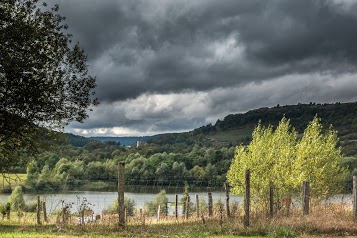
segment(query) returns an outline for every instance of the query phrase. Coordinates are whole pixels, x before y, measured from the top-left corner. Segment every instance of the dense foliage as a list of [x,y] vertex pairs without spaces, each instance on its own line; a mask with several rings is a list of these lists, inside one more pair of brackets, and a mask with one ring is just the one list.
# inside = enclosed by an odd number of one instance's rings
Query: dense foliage
[[[222,187],[226,179],[226,174],[231,164],[236,144],[243,145],[249,145],[254,128],[250,130],[251,125],[247,123],[246,127],[233,130],[219,130],[215,132],[200,133],[196,130],[192,132],[152,136],[148,142],[139,147],[128,147],[121,145],[116,140],[101,142],[79,136],[69,135],[69,144],[59,146],[50,152],[45,152],[34,157],[25,170],[26,166],[16,168],[17,172],[28,173],[25,190],[30,191],[53,191],[65,189],[98,190],[115,190],[117,185],[117,166],[119,161],[126,161],[126,179],[127,189],[135,188],[135,185],[142,186],[158,186],[183,187],[187,182],[191,188],[199,186],[215,186]],[[351,188],[351,179],[353,175],[357,175],[357,159],[352,149],[348,149],[350,152],[348,157],[340,158],[340,162],[343,167],[348,169],[349,176],[344,183],[343,190],[348,192]],[[270,144],[261,146],[271,146],[275,148],[281,144],[280,150],[282,154],[293,145],[296,145],[296,138],[301,138],[302,134],[296,131],[287,138],[291,141],[291,145],[284,140],[276,140],[274,145]],[[346,151],[346,146],[347,139],[353,139],[354,134],[353,127],[339,127],[340,131],[350,131],[342,136],[342,141],[337,144],[342,146],[342,150]],[[295,107],[308,108],[321,106],[311,104],[274,108],[270,110],[282,110],[281,108],[290,109]],[[275,126],[268,127],[271,135],[288,130],[281,125],[274,131]],[[322,107],[335,108],[339,112],[347,106],[344,104],[322,105]],[[280,177],[284,176],[288,167],[280,166]],[[345,116],[347,121],[354,112],[346,111]],[[266,157],[270,159],[278,154],[276,152]],[[326,124],[323,117],[320,124]],[[356,104],[348,104],[350,108]],[[294,124],[289,120],[289,126]],[[262,122],[260,128],[264,127]],[[347,124],[343,122],[339,124]],[[288,159],[285,163],[289,163]]]
[[323,131],[319,118],[315,117],[309,124],[300,139],[294,129],[292,129],[288,120],[283,118],[275,130],[270,126],[264,127],[259,124],[253,132],[251,143],[247,147],[241,146],[237,147],[234,160],[228,172],[227,178],[233,187],[232,191],[239,194],[243,193],[244,189],[244,176],[247,169],[251,170],[251,180],[252,196],[257,201],[268,201],[269,194],[270,182],[273,182],[277,197],[280,201],[285,197],[291,197],[301,190],[303,181],[309,181],[311,188],[310,196],[316,198],[324,198],[342,191],[342,184],[345,180],[347,173],[346,169],[340,166],[340,162],[342,158],[341,150],[337,145],[338,140],[335,131],[331,130]]
[[95,79],[88,75],[85,54],[78,44],[74,45],[71,42],[71,35],[64,33],[67,26],[63,24],[64,18],[58,14],[58,6],[49,9],[46,4],[41,5],[38,0],[3,0],[0,5],[0,135],[0,173],[10,172],[12,166],[17,165],[30,154],[43,147],[43,143],[48,142],[53,135],[50,130],[44,130],[43,127],[51,129],[60,127],[73,120],[81,122],[87,117],[86,109],[97,102],[91,98],[95,84]]
[[118,161],[126,161],[126,181],[127,185],[150,185],[183,186],[186,182],[194,186],[222,186],[226,178],[226,173],[233,157],[234,147],[210,148],[194,145],[188,153],[177,153],[156,152],[159,147],[154,145],[146,145],[142,147],[134,148],[129,148],[117,145],[110,142],[103,143],[96,141],[92,141],[80,148],[69,145],[60,146],[56,152],[48,152],[34,158],[27,167],[27,179],[26,184],[27,190],[39,191],[44,190],[81,189],[97,189],[106,190],[116,188]]

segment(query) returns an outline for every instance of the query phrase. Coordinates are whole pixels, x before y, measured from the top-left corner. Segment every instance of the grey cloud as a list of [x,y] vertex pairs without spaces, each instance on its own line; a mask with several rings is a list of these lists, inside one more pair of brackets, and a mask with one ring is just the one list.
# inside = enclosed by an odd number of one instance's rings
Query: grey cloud
[[240,87],[226,88],[220,88],[205,92],[190,92],[177,94],[155,95],[143,95],[138,98],[115,104],[104,104],[100,107],[96,108],[87,121],[83,124],[72,124],[67,130],[78,128],[82,130],[87,130],[104,128],[121,127],[140,135],[139,131],[146,134],[155,134],[171,131],[185,131],[193,129],[209,123],[215,123],[217,119],[222,119],[227,115],[233,113],[241,113],[254,108],[263,107],[272,107],[278,104],[283,105],[287,105],[312,102],[323,103],[345,102],[357,100],[356,92],[357,88],[356,74],[344,74],[338,80],[332,76],[322,76],[318,74],[308,74],[304,75],[290,75],[259,83],[250,83]]
[[273,4],[269,4],[266,10],[259,20],[257,19],[244,23],[245,27],[241,27],[241,35],[243,39],[247,44],[248,54],[265,63],[278,64],[286,62],[292,62],[310,58],[315,58],[330,59],[331,61],[344,60],[355,62],[357,49],[354,45],[357,35],[356,31],[354,30],[357,23],[356,4],[347,12],[341,9],[341,7],[332,1],[322,1],[303,0],[299,1],[273,1]]
[[[98,78],[98,94],[102,101],[114,101],[137,97],[144,93],[159,93],[178,92],[186,90],[211,90],[217,87],[228,87],[247,84],[252,81],[259,81],[294,73],[325,72],[338,73],[347,71],[355,71],[357,52],[357,33],[355,29],[357,22],[357,4],[353,4],[347,9],[333,1],[311,0],[288,1],[284,0],[256,1],[239,1],[235,0],[213,1],[139,1],[126,1],[108,0],[104,1],[85,0],[61,1],[62,14],[68,17],[68,24],[76,39],[80,41],[88,53],[91,63],[95,63],[103,55],[109,57],[112,68],[105,72],[92,71]],[[242,47],[242,54],[240,58],[232,57],[230,62],[217,60],[212,52],[212,44],[226,39],[234,34],[237,43],[232,47]],[[152,51],[152,55],[145,55],[145,51]],[[140,78],[136,77],[139,71]]]
[[[59,0],[61,12],[67,19],[69,30],[85,49],[89,56],[90,73],[97,77],[97,95],[102,103],[90,116],[89,120],[83,125],[75,124],[70,126],[84,129],[111,127],[122,127],[146,131],[186,130],[217,119],[234,112],[242,112],[253,108],[313,101],[318,102],[351,101],[357,99],[354,95],[356,85],[347,74],[355,75],[357,59],[357,30],[357,2],[342,0],[220,0],[164,0],[138,0],[134,1],[118,0],[97,1],[93,0],[81,0],[71,1]],[[140,100],[149,100],[152,95],[170,95],[177,100],[168,104],[157,99],[150,103]],[[199,99],[195,108],[186,101],[195,99],[195,95]],[[161,100],[170,100],[169,96]]]

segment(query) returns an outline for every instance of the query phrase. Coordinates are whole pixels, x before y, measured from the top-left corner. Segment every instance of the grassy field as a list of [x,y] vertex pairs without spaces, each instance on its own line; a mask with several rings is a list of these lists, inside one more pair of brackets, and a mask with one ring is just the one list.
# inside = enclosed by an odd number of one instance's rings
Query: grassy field
[[[74,225],[59,226],[53,225],[36,226],[32,225],[7,225],[9,226],[0,225],[0,237],[30,237],[46,237],[50,238],[55,237],[69,238],[76,237],[105,237],[107,238],[118,237],[194,237],[244,237],[239,235],[225,234],[211,226],[212,224],[207,225],[210,227],[203,228],[199,223],[181,223],[179,224],[175,223],[171,224],[136,226],[128,226],[124,229],[121,229],[113,225],[84,225],[86,226]],[[249,237],[256,238],[263,236],[251,236]]]
[[[271,219],[266,216],[266,211],[252,210],[251,226],[245,229],[242,224],[242,209],[238,209],[233,218],[224,218],[220,220],[217,211],[215,211],[216,216],[212,218],[207,217],[206,211],[204,214],[204,219],[193,216],[187,221],[182,219],[175,221],[173,217],[169,218],[164,218],[158,223],[155,217],[149,217],[142,219],[142,217],[128,217],[128,224],[125,229],[119,228],[116,223],[118,218],[104,215],[101,220],[93,223],[82,225],[76,224],[78,216],[76,214],[72,214],[71,224],[65,224],[61,223],[61,216],[57,213],[48,215],[50,222],[43,225],[36,225],[36,213],[25,213],[20,218],[16,212],[12,212],[10,220],[0,218],[0,237],[17,237],[21,238],[44,237],[60,237],[64,238],[81,237],[175,237],[253,237],[291,238],[298,237],[306,238],[309,237],[357,237],[357,223],[352,218],[352,206],[351,202],[346,202],[339,204],[320,205],[318,204],[312,206],[312,213],[306,217],[302,215],[301,209],[297,208],[291,209],[289,216],[283,211]],[[24,180],[26,175],[12,175],[13,186]]]
[[16,213],[12,213],[12,219],[0,221],[0,237],[61,237],[65,238],[80,237],[175,237],[206,237],[254,237],[289,238],[300,237],[304,238],[317,237],[352,237],[357,235],[357,224],[352,218],[352,212],[350,206],[345,204],[339,205],[334,205],[313,207],[310,215],[303,216],[300,210],[291,210],[289,215],[282,213],[278,214],[272,219],[265,216],[266,212],[258,212],[252,211],[251,226],[245,229],[242,224],[242,216],[228,219],[224,217],[221,221],[217,216],[213,218],[197,219],[194,216],[187,221],[183,220],[176,221],[172,219],[163,218],[163,220],[157,223],[155,218],[146,218],[132,217],[128,220],[128,224],[125,229],[117,226],[117,218],[113,217],[112,221],[103,219],[96,222],[83,225],[76,224],[76,216],[72,217],[72,224],[62,224],[53,220],[50,224],[40,225],[35,225],[35,215],[31,214],[26,218],[17,219]]

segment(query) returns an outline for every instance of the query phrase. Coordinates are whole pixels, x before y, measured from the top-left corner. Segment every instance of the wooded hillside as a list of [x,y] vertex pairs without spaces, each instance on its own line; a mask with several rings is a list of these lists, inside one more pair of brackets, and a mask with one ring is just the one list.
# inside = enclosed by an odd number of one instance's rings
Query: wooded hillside
[[218,120],[214,125],[210,124],[203,126],[192,131],[185,133],[158,135],[150,141],[159,145],[170,145],[184,143],[189,145],[198,141],[207,145],[217,146],[224,145],[234,145],[245,144],[250,141],[252,131],[259,121],[264,125],[277,125],[283,116],[290,120],[292,124],[299,133],[303,132],[307,125],[316,115],[321,118],[322,123],[326,129],[331,125],[338,131],[338,135],[340,139],[340,143],[343,149],[343,153],[348,156],[357,155],[357,102],[352,103],[318,104],[313,103],[293,105],[278,106],[271,108],[262,108],[253,110],[240,114],[231,114],[227,116],[222,120]]

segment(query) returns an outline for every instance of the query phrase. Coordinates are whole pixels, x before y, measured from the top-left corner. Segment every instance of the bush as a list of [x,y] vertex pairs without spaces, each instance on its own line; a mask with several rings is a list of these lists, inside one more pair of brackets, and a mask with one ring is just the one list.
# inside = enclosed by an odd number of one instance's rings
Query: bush
[[22,187],[21,186],[17,186],[13,191],[10,197],[9,198],[9,202],[11,205],[11,210],[16,211],[23,211],[23,210],[25,207],[25,203],[23,195]]
[[204,198],[202,197],[200,197],[199,200],[199,214],[205,214],[203,213],[208,211],[208,207],[206,202]]
[[0,203],[0,212],[3,216],[3,218],[6,214],[5,207],[4,205]]
[[156,214],[159,204],[160,206],[160,213],[166,213],[166,211],[165,210],[168,202],[168,198],[165,190],[161,190],[157,195],[154,201],[149,202],[145,203],[145,207],[146,213],[147,213],[152,216],[152,215]]
[[27,204],[25,204],[24,208],[24,212],[33,212],[37,211],[37,201],[32,201],[31,203]]
[[183,211],[185,214],[186,210],[186,202],[188,198],[189,200],[190,201],[188,205],[189,213],[191,214],[196,211],[196,207],[195,207],[194,203],[191,202],[191,199],[189,193],[189,186],[187,183],[184,188],[183,198],[182,196],[181,201],[181,203],[185,204],[184,205],[184,209]]
[[[127,212],[127,215],[132,216],[134,215],[134,210],[136,203],[135,205],[135,200],[130,198],[124,197],[124,206]],[[105,211],[105,213],[108,213],[113,214],[118,213],[118,199],[115,199],[112,203]]]
[[215,210],[217,213],[221,210],[219,209],[222,209],[224,208],[224,204],[221,198],[219,198],[213,205],[214,212]]
[[2,219],[4,219],[7,214],[8,216],[9,217],[10,208],[10,204],[8,203],[7,203],[4,205],[0,203],[0,212],[2,216]]

